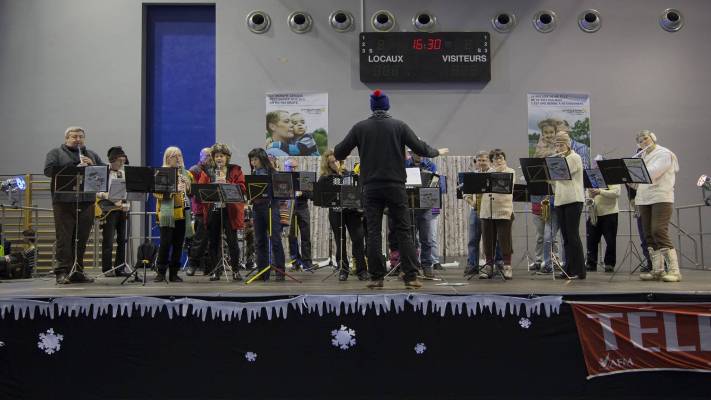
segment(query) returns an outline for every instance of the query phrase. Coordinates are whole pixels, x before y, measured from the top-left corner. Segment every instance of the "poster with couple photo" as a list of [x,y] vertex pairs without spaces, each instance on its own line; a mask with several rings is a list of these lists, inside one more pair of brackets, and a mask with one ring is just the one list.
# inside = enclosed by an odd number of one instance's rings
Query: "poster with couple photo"
[[567,131],[571,139],[571,148],[581,157],[584,168],[591,169],[590,147],[591,143],[590,124],[590,99],[588,94],[547,93],[527,93],[528,113],[528,133],[529,157],[547,157],[556,153],[554,140],[556,132]]
[[328,93],[305,93],[292,92],[288,93],[266,93],[266,150],[269,155],[278,156],[319,156],[326,151],[328,144]]

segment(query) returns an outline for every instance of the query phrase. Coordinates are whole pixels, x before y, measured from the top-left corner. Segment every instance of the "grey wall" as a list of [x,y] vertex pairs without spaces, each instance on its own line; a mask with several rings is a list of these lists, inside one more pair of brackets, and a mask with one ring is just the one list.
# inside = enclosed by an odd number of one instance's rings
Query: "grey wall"
[[[492,30],[488,20],[498,9],[516,13],[520,24],[511,34],[492,33],[493,54],[492,81],[487,85],[380,85],[390,94],[393,114],[407,121],[424,139],[439,147],[450,147],[458,156],[493,147],[503,147],[513,160],[526,154],[526,92],[531,91],[563,91],[591,93],[593,153],[632,154],[634,132],[645,127],[656,131],[662,144],[674,150],[681,159],[676,191],[679,204],[699,201],[694,183],[701,172],[711,173],[708,161],[707,140],[711,59],[711,2],[700,0],[583,0],[423,1],[365,0],[365,18],[380,8],[390,9],[399,20],[399,30],[412,31],[410,21],[415,12],[426,8],[438,17],[440,30]],[[46,150],[62,142],[64,127],[77,123],[88,128],[88,146],[102,153],[111,145],[122,144],[131,156],[141,153],[142,0],[0,0],[0,119],[4,130],[0,148],[0,173],[40,171]],[[250,148],[263,145],[264,92],[294,90],[327,91],[330,96],[330,140],[335,144],[355,121],[368,114],[368,87],[359,82],[356,49],[357,30],[340,35],[327,26],[327,15],[338,7],[354,12],[360,26],[360,2],[347,0],[217,0],[217,139],[237,147],[238,161],[246,165],[245,155]],[[686,26],[674,35],[660,30],[656,18],[666,7],[678,7],[686,16]],[[243,24],[246,13],[259,8],[271,14],[273,27],[266,35],[252,35]],[[313,13],[315,28],[304,36],[292,33],[286,25],[287,14],[299,8]],[[559,15],[559,28],[550,34],[539,34],[529,23],[535,11],[549,7]],[[577,14],[587,8],[597,8],[603,16],[603,28],[596,34],[581,33],[576,24]]]

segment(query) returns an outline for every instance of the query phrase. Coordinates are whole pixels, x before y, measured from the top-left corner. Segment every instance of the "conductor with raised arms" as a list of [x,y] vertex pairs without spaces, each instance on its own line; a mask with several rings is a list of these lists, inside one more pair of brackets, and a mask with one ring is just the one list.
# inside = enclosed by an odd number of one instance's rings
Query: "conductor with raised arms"
[[436,150],[418,138],[409,126],[402,121],[391,117],[388,111],[390,107],[388,97],[378,89],[370,95],[371,116],[353,126],[342,142],[335,146],[334,153],[337,160],[344,160],[357,146],[360,158],[360,182],[363,192],[363,201],[368,232],[367,245],[368,267],[371,277],[369,288],[382,288],[386,271],[381,242],[381,231],[383,212],[386,207],[393,218],[401,256],[401,270],[407,288],[419,288],[422,284],[418,281],[416,265],[417,261],[414,245],[410,233],[410,219],[407,209],[405,158],[405,147],[410,148],[414,153],[424,157],[435,157],[449,153],[447,148]]

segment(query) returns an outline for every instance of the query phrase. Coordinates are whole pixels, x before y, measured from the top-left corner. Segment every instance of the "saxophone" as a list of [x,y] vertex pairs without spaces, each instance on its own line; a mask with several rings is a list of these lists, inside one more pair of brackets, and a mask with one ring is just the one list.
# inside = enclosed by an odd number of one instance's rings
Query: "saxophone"
[[544,198],[541,202],[541,217],[544,222],[548,221],[550,217],[550,196],[548,195],[544,197]]

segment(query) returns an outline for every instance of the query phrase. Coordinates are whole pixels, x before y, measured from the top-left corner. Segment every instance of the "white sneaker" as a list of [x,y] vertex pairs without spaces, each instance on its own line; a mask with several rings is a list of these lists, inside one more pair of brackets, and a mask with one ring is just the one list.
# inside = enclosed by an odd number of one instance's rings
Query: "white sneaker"
[[503,274],[504,278],[508,280],[512,279],[512,266],[508,265],[504,265],[503,268]]

